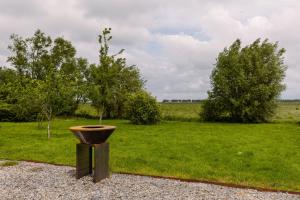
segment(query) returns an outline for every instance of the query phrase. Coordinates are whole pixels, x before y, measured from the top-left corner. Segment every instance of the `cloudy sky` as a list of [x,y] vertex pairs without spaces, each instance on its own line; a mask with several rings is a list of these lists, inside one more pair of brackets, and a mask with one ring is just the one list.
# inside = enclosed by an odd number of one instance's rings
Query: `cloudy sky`
[[245,46],[257,38],[268,38],[272,41],[279,41],[279,45],[287,50],[285,62],[288,67],[286,79],[287,90],[282,94],[282,98],[300,98],[300,4],[300,0],[205,0],[152,0],[148,1],[136,0],[7,0],[0,0],[0,65],[6,65],[6,59],[9,54],[7,47],[9,43],[9,34],[16,33],[25,37],[33,35],[35,29],[40,29],[53,37],[62,36],[72,41],[76,47],[78,56],[86,57],[91,62],[97,62],[98,52],[97,36],[100,30],[106,27],[111,27],[113,36],[112,47],[112,53],[116,53],[118,49],[125,48],[125,55],[130,64],[136,64],[147,81],[146,87],[154,95],[160,99],[185,98],[201,99],[206,97],[206,91],[210,88],[209,75],[214,65],[217,54],[239,37]]

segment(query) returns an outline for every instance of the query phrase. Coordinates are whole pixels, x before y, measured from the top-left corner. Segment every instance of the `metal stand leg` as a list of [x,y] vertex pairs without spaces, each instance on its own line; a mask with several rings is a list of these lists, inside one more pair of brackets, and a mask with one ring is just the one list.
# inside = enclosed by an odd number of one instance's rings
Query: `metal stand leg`
[[106,142],[101,144],[96,144],[92,145],[94,146],[94,173],[93,180],[95,183],[100,181],[101,180],[109,177],[109,143]]
[[76,147],[76,178],[78,179],[84,176],[92,173],[92,146],[91,146],[87,144],[77,144]]

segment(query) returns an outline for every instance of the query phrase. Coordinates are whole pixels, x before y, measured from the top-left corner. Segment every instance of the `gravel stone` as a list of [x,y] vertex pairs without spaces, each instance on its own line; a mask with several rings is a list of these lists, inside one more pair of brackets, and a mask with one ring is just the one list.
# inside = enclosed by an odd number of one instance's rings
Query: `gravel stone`
[[262,200],[274,199],[283,200],[300,200],[300,195],[295,195],[277,192],[261,192],[251,189],[243,189],[200,183],[191,183],[174,180],[132,175],[116,174],[112,174],[110,178],[104,180],[96,184],[92,182],[92,176],[86,176],[77,180],[75,177],[75,168],[71,167],[28,162],[19,162],[18,166],[0,167],[0,200],[33,199],[47,199],[51,200],[58,199],[66,200],[85,199],[92,200],[107,199],[111,200],[146,199],[165,200],[172,199],[204,200],[208,199],[219,200],[231,199],[236,200],[253,200],[257,199]]

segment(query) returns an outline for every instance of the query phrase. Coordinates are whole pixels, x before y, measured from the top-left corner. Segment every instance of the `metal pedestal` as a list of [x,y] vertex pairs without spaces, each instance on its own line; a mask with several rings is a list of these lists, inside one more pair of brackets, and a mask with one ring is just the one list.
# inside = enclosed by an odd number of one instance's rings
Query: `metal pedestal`
[[[101,181],[101,180],[109,177],[109,143],[107,142],[103,142],[105,143],[97,144],[88,145],[90,144],[83,144],[81,143],[76,145],[76,178],[78,179],[84,176],[89,174],[93,174],[93,180],[95,183]],[[93,157],[94,159],[94,172],[93,169]]]

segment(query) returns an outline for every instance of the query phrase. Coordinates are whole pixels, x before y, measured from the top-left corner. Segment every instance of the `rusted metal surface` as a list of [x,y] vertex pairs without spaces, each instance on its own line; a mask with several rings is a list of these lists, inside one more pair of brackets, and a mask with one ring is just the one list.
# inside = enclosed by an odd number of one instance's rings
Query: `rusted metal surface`
[[94,170],[93,182],[98,182],[101,180],[109,177],[109,143],[104,143],[100,144],[96,144],[92,146],[94,146],[94,165],[95,163]]
[[76,178],[78,179],[84,176],[92,173],[92,148],[90,145],[86,144],[77,144],[76,147]]
[[[83,144],[81,143],[76,145],[76,178],[78,179],[86,175],[93,174],[93,180],[95,183],[101,181],[101,180],[109,177],[109,143],[105,142],[105,143],[91,145],[87,144]],[[93,158],[94,160],[94,172],[93,169]]]
[[78,126],[70,127],[70,129],[73,133],[80,141],[81,143],[90,144],[97,144],[104,143],[116,128],[115,126],[103,125],[87,125],[85,126]]
[[[115,126],[101,125],[87,125],[85,126],[78,126],[70,127],[70,129],[73,133],[79,140],[81,143],[76,145],[76,178],[78,179],[84,176],[89,174],[93,174],[93,181],[98,182],[103,179],[109,177],[109,143],[105,142],[112,133],[116,128]],[[94,162],[94,172],[93,169],[93,160]]]

